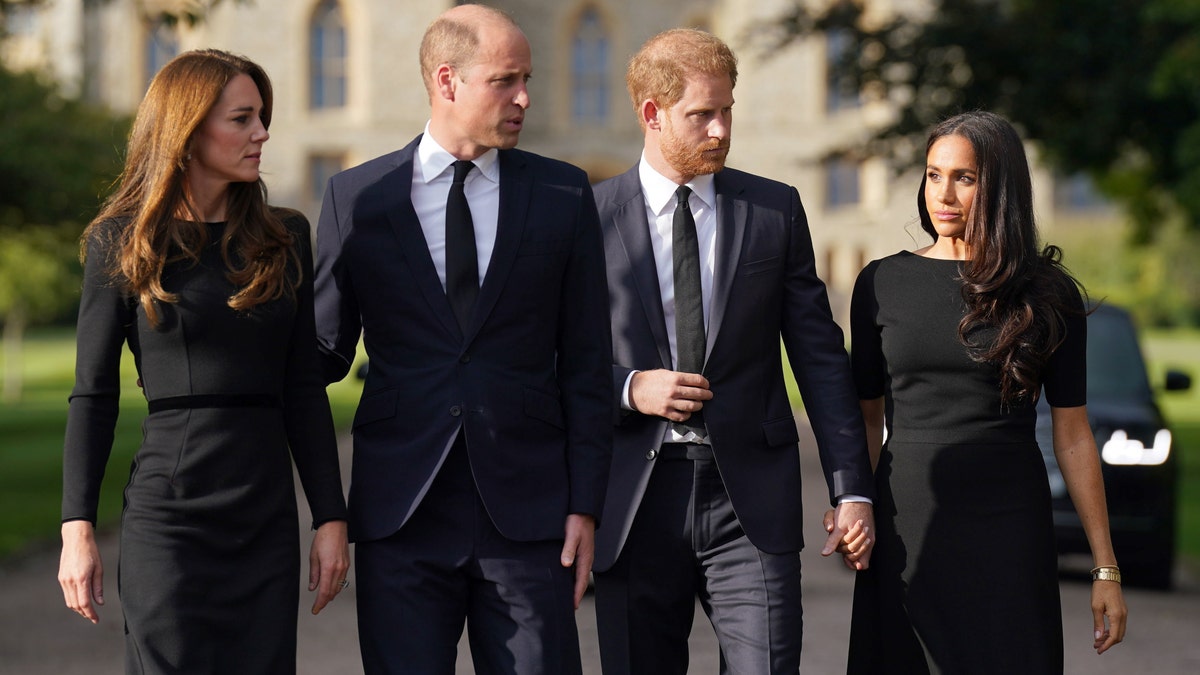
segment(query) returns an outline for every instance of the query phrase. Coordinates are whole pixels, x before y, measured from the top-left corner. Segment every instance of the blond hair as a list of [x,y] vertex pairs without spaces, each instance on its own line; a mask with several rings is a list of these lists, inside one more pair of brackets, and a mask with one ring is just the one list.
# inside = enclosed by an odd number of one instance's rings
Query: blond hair
[[726,43],[709,33],[697,29],[679,28],[665,31],[649,39],[630,60],[626,76],[627,88],[634,108],[642,125],[640,110],[643,101],[652,100],[661,108],[670,108],[682,98],[688,76],[693,74],[728,75],[732,85],[737,86],[737,59]]

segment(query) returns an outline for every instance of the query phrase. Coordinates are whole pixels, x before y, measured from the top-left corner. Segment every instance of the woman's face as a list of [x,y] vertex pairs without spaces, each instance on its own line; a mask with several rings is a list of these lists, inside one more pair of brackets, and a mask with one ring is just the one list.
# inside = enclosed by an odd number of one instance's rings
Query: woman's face
[[219,99],[194,135],[188,166],[188,177],[195,187],[205,186],[209,190],[223,189],[231,182],[253,182],[258,180],[262,148],[270,136],[260,117],[263,109],[262,98],[252,78],[245,74],[239,74],[227,84]]
[[947,135],[935,141],[928,152],[924,192],[925,204],[934,228],[940,237],[963,238],[974,205],[978,174],[974,149],[967,139],[958,135]]

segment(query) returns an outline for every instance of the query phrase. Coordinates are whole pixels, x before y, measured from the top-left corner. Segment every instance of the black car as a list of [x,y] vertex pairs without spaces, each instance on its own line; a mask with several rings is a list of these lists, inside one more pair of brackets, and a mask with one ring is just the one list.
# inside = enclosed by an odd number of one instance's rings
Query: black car
[[[1179,455],[1150,385],[1134,325],[1127,311],[1103,303],[1088,317],[1087,398],[1089,419],[1100,453],[1114,547],[1126,583],[1155,588],[1169,588],[1176,544],[1176,499]],[[1051,488],[1055,529],[1060,553],[1086,553],[1090,550],[1053,453],[1049,408],[1042,397],[1038,412],[1038,441],[1044,457]],[[1170,370],[1164,384],[1165,391],[1190,389],[1190,375]]]

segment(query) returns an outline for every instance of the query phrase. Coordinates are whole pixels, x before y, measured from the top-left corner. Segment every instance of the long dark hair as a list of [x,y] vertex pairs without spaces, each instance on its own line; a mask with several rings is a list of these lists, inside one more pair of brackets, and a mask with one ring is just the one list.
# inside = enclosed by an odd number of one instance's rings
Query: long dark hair
[[[113,250],[112,273],[119,284],[139,301],[153,327],[159,320],[155,302],[177,302],[178,297],[162,288],[162,273],[167,262],[184,259],[196,262],[209,237],[188,196],[184,171],[194,135],[218,100],[227,84],[241,73],[249,76],[255,83],[263,102],[261,120],[266,128],[270,125],[273,101],[271,82],[263,69],[250,60],[223,51],[208,49],[184,52],[165,65],[153,79],[137,113],[128,144],[124,170],[113,193],[83,234],[83,251],[89,238],[102,229],[102,223],[116,219],[124,221]],[[265,184],[261,180],[251,183],[230,183],[227,193],[227,225],[220,244],[228,278],[239,290],[227,300],[230,307],[241,311],[284,295],[293,296],[299,278],[288,278],[289,259],[297,272],[300,268],[289,231],[283,223],[280,210],[268,208]],[[193,214],[187,219],[179,219],[180,212]]]
[[[943,137],[957,135],[967,140],[974,149],[977,168],[977,189],[964,236],[972,257],[961,265],[962,293],[967,310],[958,327],[958,336],[975,361],[995,364],[999,370],[1002,403],[1009,404],[1037,400],[1046,363],[1065,337],[1065,315],[1082,311],[1072,303],[1078,283],[1061,264],[1062,251],[1052,244],[1040,249],[1033,212],[1032,179],[1023,143],[1011,124],[996,114],[978,111],[960,114],[942,122],[930,133],[926,150]],[[925,181],[923,177],[917,199],[922,229],[938,239],[925,202]]]

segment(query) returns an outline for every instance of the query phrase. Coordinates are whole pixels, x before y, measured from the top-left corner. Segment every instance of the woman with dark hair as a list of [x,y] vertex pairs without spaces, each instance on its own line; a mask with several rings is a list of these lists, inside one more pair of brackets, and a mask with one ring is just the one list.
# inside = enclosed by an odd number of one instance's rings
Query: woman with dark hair
[[1078,285],[1060,263],[1061,251],[1052,245],[1040,250],[1034,221],[1030,171],[1021,140],[1008,121],[991,113],[973,112],[951,118],[934,129],[927,143],[927,164],[917,201],[922,226],[935,242],[915,252],[903,252],[870,263],[858,277],[852,300],[852,361],[877,479],[876,541],[869,569],[857,573],[849,657],[851,673],[1062,673],[1063,640],[1048,479],[1034,433],[1036,401],[1043,391],[1051,407],[1054,450],[1093,551],[1094,647],[1100,654],[1124,638],[1126,612],[1110,536],[1099,459],[1085,409],[1086,310]]
[[343,495],[331,415],[317,361],[309,225],[302,215],[268,206],[258,167],[272,112],[272,89],[264,70],[248,60],[215,49],[183,53],[155,76],[135,118],[120,184],[83,235],[84,282],[78,321],[76,380],[70,399],[64,452],[63,545],[59,576],[67,606],[95,623],[103,600],[103,569],[94,535],[99,489],[112,445],[119,407],[121,351],[127,342],[150,409],[124,494],[118,582],[126,630],[126,668],[129,673],[295,673],[299,562],[299,528],[292,472],[294,459],[316,527],[310,555],[309,591],[317,591],[312,613],[320,611],[344,586],[349,560]]

